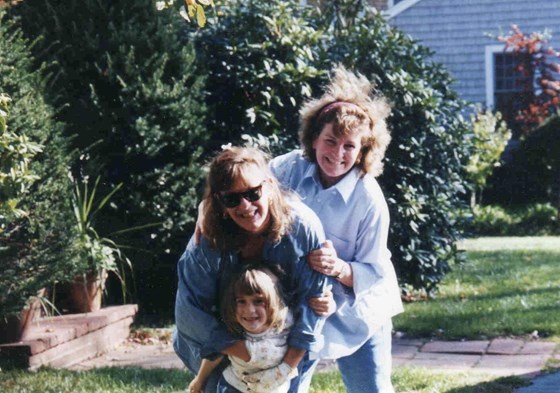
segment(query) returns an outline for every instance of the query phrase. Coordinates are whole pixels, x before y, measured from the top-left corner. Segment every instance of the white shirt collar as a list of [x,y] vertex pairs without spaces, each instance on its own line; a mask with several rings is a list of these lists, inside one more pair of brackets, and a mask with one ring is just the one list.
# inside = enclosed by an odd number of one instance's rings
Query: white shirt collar
[[[361,172],[358,168],[354,167],[337,183],[331,187],[337,191],[341,196],[345,202],[347,202],[355,188],[357,183],[361,176]],[[317,164],[313,163],[312,165],[309,165],[305,171],[303,178],[311,178],[322,188],[319,176],[319,169]]]

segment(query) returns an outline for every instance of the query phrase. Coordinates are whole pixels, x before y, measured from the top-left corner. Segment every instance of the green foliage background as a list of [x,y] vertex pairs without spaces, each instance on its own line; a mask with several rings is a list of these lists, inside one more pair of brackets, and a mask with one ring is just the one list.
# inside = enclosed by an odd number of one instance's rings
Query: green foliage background
[[510,150],[508,158],[502,166],[496,169],[488,181],[488,188],[484,195],[486,203],[495,203],[504,206],[517,206],[529,203],[551,203],[556,209],[560,209],[560,116],[554,115],[534,130]]
[[47,61],[50,77],[45,99],[56,109],[55,118],[64,125],[63,135],[80,154],[72,161],[74,174],[84,177],[101,175],[105,189],[99,191],[102,196],[122,182],[123,186],[104,215],[97,218],[100,235],[138,225],[159,224],[144,230],[125,233],[120,242],[133,248],[124,250],[133,262],[138,286],[137,298],[143,313],[164,315],[172,313],[176,280],[174,266],[193,228],[205,160],[225,142],[242,143],[241,134],[262,135],[275,138],[274,151],[280,153],[297,146],[298,110],[305,99],[321,94],[321,88],[334,64],[341,63],[376,81],[379,91],[393,103],[391,122],[393,140],[387,154],[385,174],[380,178],[392,215],[390,246],[401,284],[432,291],[460,255],[454,245],[459,233],[453,214],[463,204],[466,185],[464,168],[472,147],[470,133],[460,114],[465,105],[450,88],[451,78],[441,66],[430,61],[430,52],[390,26],[378,15],[363,13],[350,1],[336,2],[336,9],[327,7],[320,12],[313,7],[301,7],[297,0],[280,1],[232,0],[223,5],[202,30],[183,21],[173,9],[157,12],[151,0],[26,0],[12,10],[11,15],[19,17],[26,36],[36,41],[31,48],[37,67]]
[[459,234],[453,212],[463,204],[466,187],[464,168],[473,147],[471,133],[460,114],[465,105],[450,88],[451,78],[441,65],[430,62],[430,52],[387,24],[380,15],[365,14],[351,2],[337,2],[336,9],[301,8],[298,1],[267,1],[227,1],[217,20],[200,31],[192,31],[192,38],[196,46],[197,59],[208,75],[208,127],[220,143],[234,139],[242,130],[280,136],[282,152],[295,146],[298,124],[296,111],[307,97],[320,95],[329,70],[338,62],[363,74],[377,82],[378,90],[393,102],[393,114],[390,120],[393,138],[387,154],[385,173],[380,180],[390,207],[392,219],[390,246],[401,283],[431,291],[460,256],[453,243]]
[[19,206],[27,215],[11,220],[0,234],[0,316],[16,313],[22,308],[28,298],[64,274],[66,265],[74,256],[72,245],[74,234],[71,224],[70,183],[68,176],[69,153],[66,142],[61,133],[62,128],[61,124],[53,120],[54,110],[44,101],[46,82],[41,70],[32,65],[31,42],[25,39],[16,25],[0,10],[0,90],[12,98],[8,123],[10,130],[19,135],[26,135],[31,141],[43,145],[43,150],[33,158],[30,167],[32,171],[38,178],[22,196]]
[[208,136],[203,127],[204,104],[201,90],[203,81],[193,67],[193,51],[181,32],[184,23],[173,10],[157,12],[151,0],[132,0],[116,2],[107,0],[65,1],[31,0],[20,5],[15,11],[21,16],[26,34],[31,37],[43,36],[34,47],[34,55],[40,60],[50,60],[53,64],[48,98],[58,109],[57,118],[65,124],[65,135],[72,138],[73,146],[82,152],[81,159],[74,163],[74,172],[80,176],[101,176],[103,183],[99,193],[105,195],[119,183],[124,183],[123,190],[113,195],[111,206],[97,218],[101,235],[135,226],[156,225],[142,231],[133,231],[119,238],[118,242],[128,247],[125,252],[134,262],[139,298],[146,312],[156,312],[162,300],[169,311],[173,301],[174,266],[192,227],[197,198],[197,188],[203,175],[200,169],[201,156]]

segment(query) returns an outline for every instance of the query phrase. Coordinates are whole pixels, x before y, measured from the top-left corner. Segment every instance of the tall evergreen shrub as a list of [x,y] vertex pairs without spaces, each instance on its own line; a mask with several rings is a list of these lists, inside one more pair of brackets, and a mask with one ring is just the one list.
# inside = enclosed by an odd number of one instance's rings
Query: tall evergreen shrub
[[[110,209],[96,220],[103,235],[116,230],[157,223],[157,226],[127,233],[118,238],[120,243],[134,248],[125,251],[133,261],[141,310],[148,312],[172,308],[174,292],[173,286],[176,281],[174,266],[192,229],[196,210],[197,192],[202,175],[200,160],[207,138],[202,119],[205,110],[201,90],[203,81],[194,67],[192,47],[182,37],[183,20],[172,10],[157,11],[152,0],[29,0],[17,7],[27,35],[31,37],[43,36],[34,47],[34,54],[55,63],[49,99],[59,109],[58,118],[65,123],[66,135],[73,138],[73,146],[81,151],[83,160],[77,165],[84,175],[100,176],[109,190],[122,181],[123,189],[115,194]],[[107,190],[99,190],[100,195],[107,195]]]
[[68,176],[68,148],[62,133],[62,126],[54,120],[54,111],[45,101],[43,96],[46,87],[44,75],[39,71],[33,69],[30,47],[31,43],[23,37],[22,32],[4,12],[0,13],[0,90],[12,97],[8,126],[11,131],[18,135],[26,135],[30,140],[43,146],[41,151],[32,158],[30,168],[37,179],[22,196],[19,206],[27,214],[9,221],[0,233],[0,316],[16,313],[22,308],[29,296],[36,295],[37,291],[63,277],[68,262],[73,256],[73,236],[70,200],[70,184]]

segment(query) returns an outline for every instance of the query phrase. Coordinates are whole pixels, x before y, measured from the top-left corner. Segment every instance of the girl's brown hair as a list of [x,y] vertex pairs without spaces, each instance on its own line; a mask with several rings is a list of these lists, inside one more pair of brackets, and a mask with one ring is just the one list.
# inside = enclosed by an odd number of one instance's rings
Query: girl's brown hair
[[261,295],[265,302],[267,313],[267,325],[271,328],[282,331],[286,317],[287,308],[284,302],[283,295],[279,282],[278,277],[272,272],[270,268],[263,265],[247,265],[240,272],[234,275],[223,294],[221,305],[221,314],[224,322],[230,331],[238,334],[242,334],[244,330],[238,322],[236,317],[237,299],[240,295]]
[[316,162],[316,158],[313,143],[327,124],[332,124],[334,134],[338,136],[352,134],[358,132],[362,135],[362,142],[361,155],[355,165],[364,173],[370,173],[377,177],[384,170],[382,161],[391,138],[387,127],[386,120],[390,113],[390,107],[387,101],[382,97],[372,95],[373,86],[363,75],[350,72],[340,65],[333,72],[333,76],[322,97],[308,101],[300,111],[300,125],[299,134],[304,154],[311,162]]
[[225,250],[238,249],[245,245],[249,234],[241,228],[226,214],[225,208],[220,201],[217,195],[221,192],[230,190],[237,179],[245,180],[245,174],[251,166],[263,172],[266,181],[263,187],[267,187],[270,219],[270,226],[267,232],[267,236],[271,241],[278,242],[291,226],[292,220],[289,207],[277,181],[268,167],[268,157],[259,149],[248,147],[227,147],[214,158],[210,165],[204,196],[202,226],[204,235],[208,238],[212,246]]

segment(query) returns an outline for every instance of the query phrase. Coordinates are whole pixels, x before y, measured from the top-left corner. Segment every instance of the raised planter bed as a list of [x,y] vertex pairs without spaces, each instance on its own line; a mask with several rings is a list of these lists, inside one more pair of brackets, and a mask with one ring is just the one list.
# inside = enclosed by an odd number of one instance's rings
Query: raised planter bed
[[34,322],[27,332],[24,340],[19,342],[3,344],[0,345],[0,364],[4,367],[16,367],[34,370],[41,366],[60,367],[67,367],[93,357],[109,348],[122,342],[128,337],[130,328],[138,309],[137,305],[123,305],[106,307],[92,313],[73,314],[44,318]]

